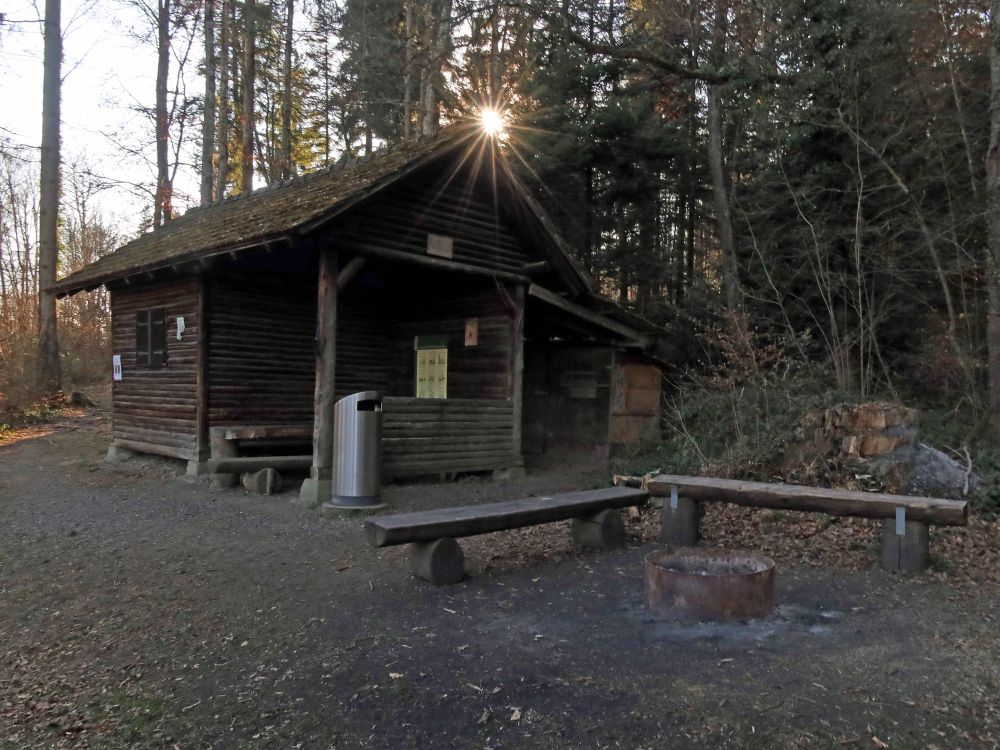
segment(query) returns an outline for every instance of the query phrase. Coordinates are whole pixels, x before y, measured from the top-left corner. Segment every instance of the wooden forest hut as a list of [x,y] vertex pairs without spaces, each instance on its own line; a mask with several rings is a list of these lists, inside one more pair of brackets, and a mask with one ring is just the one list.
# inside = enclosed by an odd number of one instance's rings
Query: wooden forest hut
[[569,256],[564,242],[490,139],[468,131],[448,130],[436,138],[409,143],[380,154],[192,210],[56,283],[59,296],[106,285],[111,295],[114,361],[112,453],[124,449],[186,459],[190,474],[221,470],[213,458],[229,457],[228,472],[261,467],[261,455],[289,454],[296,440],[304,446],[275,465],[310,469],[302,497],[314,501],[329,497],[333,449],[332,414],[335,398],[370,388],[384,393],[383,473],[392,476],[519,469],[527,459],[606,455],[614,444],[631,444],[657,432],[660,372],[647,355],[657,332],[647,323],[601,299]]

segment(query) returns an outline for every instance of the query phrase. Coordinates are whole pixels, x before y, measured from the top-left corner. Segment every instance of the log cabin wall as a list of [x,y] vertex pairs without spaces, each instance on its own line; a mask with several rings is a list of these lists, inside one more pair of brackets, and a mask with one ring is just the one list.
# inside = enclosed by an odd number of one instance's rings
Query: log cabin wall
[[[471,282],[462,279],[465,290],[458,287],[448,291],[435,291],[426,301],[412,300],[405,304],[411,312],[400,311],[400,322],[395,326],[398,369],[394,372],[393,395],[415,396],[415,363],[414,340],[416,336],[442,336],[447,339],[448,357],[448,381],[447,394],[449,399],[510,399],[511,370],[512,322],[495,285],[482,285],[469,289]],[[478,322],[478,342],[470,347],[465,344],[466,321],[473,318]]]
[[316,325],[316,301],[315,280],[298,277],[285,278],[246,273],[228,273],[210,278],[207,285],[208,343],[208,396],[210,425],[308,423],[312,421],[315,368],[314,333]]
[[[113,352],[122,359],[122,380],[113,382],[113,418],[112,435],[117,445],[145,452],[187,459],[196,458],[197,434],[197,378],[198,338],[201,332],[198,317],[199,282],[196,278],[137,288],[114,288],[111,293]],[[164,367],[138,367],[136,359],[136,332],[137,312],[164,308],[166,320],[166,360]],[[181,339],[177,339],[177,317],[184,317],[185,329]]]
[[392,383],[398,380],[402,365],[396,354],[396,346],[393,339],[392,323],[387,314],[385,302],[381,295],[368,293],[363,289],[353,287],[344,291],[338,300],[336,374],[335,390],[337,399],[362,390],[378,390],[384,395],[394,395],[390,389]]
[[524,452],[539,466],[562,462],[575,462],[607,459],[609,455],[608,439],[611,415],[610,390],[616,350],[608,345],[558,343],[545,340],[526,343],[525,349],[524,406],[522,427]]
[[419,175],[390,188],[340,221],[334,232],[339,247],[356,250],[370,247],[428,256],[428,232],[451,237],[453,242],[449,259],[491,270],[521,273],[524,265],[541,259],[525,249],[511,229],[511,221],[501,214],[489,198],[490,192],[482,189],[470,189],[463,180],[453,180],[432,174]]
[[[315,363],[316,297],[315,280],[297,277],[281,278],[256,274],[228,274],[211,279],[208,290],[209,330],[209,417],[211,425],[311,423],[313,418]],[[388,321],[377,296],[373,298],[362,290],[349,289],[338,299],[336,385],[336,398],[361,390],[376,389],[387,393],[395,362]]]
[[513,440],[513,406],[510,400],[386,398],[383,402],[384,410],[382,445],[382,467],[385,479],[440,473],[498,470],[522,465],[521,457],[515,454]]

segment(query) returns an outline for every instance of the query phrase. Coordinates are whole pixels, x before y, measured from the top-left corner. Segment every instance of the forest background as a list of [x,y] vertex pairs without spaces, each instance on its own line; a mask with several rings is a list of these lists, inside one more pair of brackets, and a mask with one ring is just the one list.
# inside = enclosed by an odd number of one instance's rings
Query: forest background
[[[56,229],[46,262],[44,189],[37,141],[0,128],[0,423],[29,419],[55,390],[108,381],[108,303],[102,290],[63,299],[57,307],[58,346],[46,356],[46,278],[71,272],[186,209],[366,155],[400,141],[428,137],[450,123],[475,120],[484,107],[502,111],[507,130],[500,143],[565,234],[578,259],[608,296],[662,326],[675,352],[664,411],[664,454],[677,469],[764,475],[806,411],[842,401],[890,398],[921,409],[924,438],[974,460],[987,474],[1000,468],[1000,279],[1000,167],[987,158],[1000,130],[995,100],[1000,78],[995,7],[967,0],[116,0],[76,3],[59,36],[72,41],[74,22],[105,23],[134,40],[137,61],[156,71],[147,89],[116,103],[129,126],[97,133],[119,154],[119,163],[98,162],[63,139]],[[18,35],[41,37],[56,0],[32,13],[0,11],[0,60]],[[74,87],[75,62],[67,57],[55,82]]]

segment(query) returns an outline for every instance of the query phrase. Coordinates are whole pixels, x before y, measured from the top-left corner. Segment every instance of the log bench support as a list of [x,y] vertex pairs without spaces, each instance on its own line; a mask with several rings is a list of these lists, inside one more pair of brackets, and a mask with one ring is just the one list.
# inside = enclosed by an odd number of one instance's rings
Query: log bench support
[[605,510],[596,514],[580,518],[573,518],[571,526],[571,534],[574,544],[586,548],[604,550],[612,550],[622,548],[625,543],[625,529],[623,520],[620,512],[615,510]]
[[[211,459],[220,460],[239,457],[238,443],[232,439],[227,439],[224,431],[213,427],[210,431],[210,443]],[[231,488],[236,486],[239,480],[239,473],[211,473],[211,488]]]
[[464,554],[456,538],[564,520],[572,520],[571,532],[574,543],[592,549],[612,550],[625,546],[625,529],[620,509],[647,504],[649,495],[645,490],[622,487],[609,488],[495,503],[375,517],[365,523],[365,533],[374,548],[410,543],[410,567],[414,575],[435,584],[448,584],[460,582],[465,576]]
[[689,498],[680,496],[676,487],[673,487],[669,498],[664,498],[661,521],[661,528],[658,541],[671,546],[680,547],[695,546],[700,538],[700,529],[699,525],[701,510],[699,503]]
[[699,540],[699,525],[702,503],[718,501],[753,507],[828,513],[834,515],[874,518],[882,521],[880,565],[889,572],[918,572],[926,568],[929,558],[929,526],[933,524],[963,526],[967,521],[967,503],[962,501],[784,485],[695,477],[660,475],[646,485],[651,495],[664,497],[659,541],[672,546],[693,546]]
[[[447,537],[428,542],[418,542],[410,545],[410,560],[412,573],[422,579],[438,585],[458,583],[465,577],[465,559],[460,544],[453,538]],[[585,548],[609,551],[621,548],[625,543],[625,526],[620,512],[615,510],[606,510],[585,517],[572,519],[571,536],[574,544]]]
[[892,572],[919,572],[927,566],[929,555],[929,525],[925,522],[905,520],[905,511],[901,518],[883,521],[882,527],[880,563],[883,569]]
[[430,542],[410,544],[410,557],[411,571],[418,577],[438,585],[459,583],[465,577],[465,563],[464,554],[458,542],[453,538],[442,538]]
[[266,468],[253,472],[246,472],[241,475],[241,482],[244,488],[253,493],[263,495],[271,495],[281,492],[282,486],[282,482],[281,475],[273,468]]

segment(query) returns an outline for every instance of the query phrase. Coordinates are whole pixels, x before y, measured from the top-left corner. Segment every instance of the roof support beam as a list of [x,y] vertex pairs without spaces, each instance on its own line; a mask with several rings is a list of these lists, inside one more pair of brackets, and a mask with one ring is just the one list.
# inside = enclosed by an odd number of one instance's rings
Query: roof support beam
[[648,345],[649,341],[647,336],[632,328],[563,298],[551,291],[532,283],[528,290],[528,295],[567,313],[626,339],[628,343],[644,348]]
[[342,290],[361,270],[367,261],[367,258],[360,256],[356,256],[349,261],[339,272],[337,278],[337,286],[338,290]]
[[544,260],[525,264],[521,267],[522,272],[529,276],[551,270],[551,264],[547,261]]
[[523,284],[530,284],[530,279],[522,275],[499,270],[495,270],[460,262],[427,256],[399,250],[395,250],[367,244],[348,241],[337,241],[340,247],[357,252],[362,255],[390,260],[399,261],[441,270],[495,278],[499,280]]

